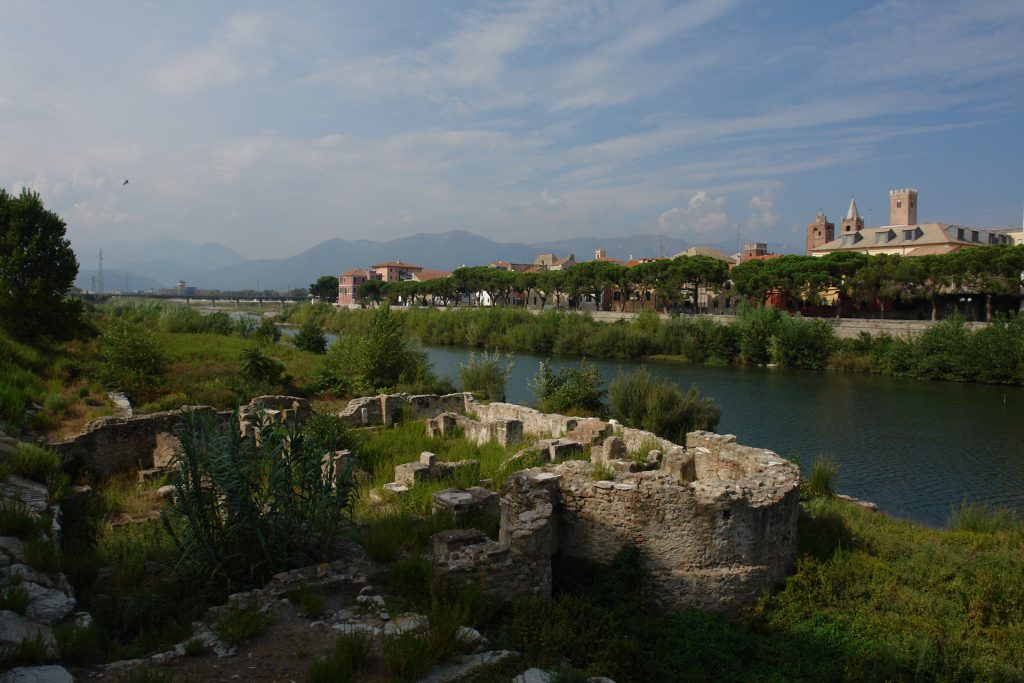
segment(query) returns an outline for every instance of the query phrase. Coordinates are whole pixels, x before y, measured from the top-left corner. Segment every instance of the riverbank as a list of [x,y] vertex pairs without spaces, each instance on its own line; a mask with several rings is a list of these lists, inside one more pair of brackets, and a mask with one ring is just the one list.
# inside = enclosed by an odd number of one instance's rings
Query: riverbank
[[[839,339],[829,320],[793,317],[773,309],[747,309],[729,323],[711,317],[662,319],[654,312],[643,312],[631,320],[604,324],[586,314],[550,311],[535,315],[521,309],[493,308],[453,311],[424,308],[403,309],[402,321],[406,334],[426,345],[453,345],[521,352],[585,356],[591,358],[639,359],[654,356],[678,356],[697,363],[757,366],[771,363],[780,367],[864,373],[924,379],[1001,384],[1024,384],[1024,316],[999,317],[984,327],[971,326],[956,316],[928,326],[924,331],[897,336],[884,332],[873,335],[862,329],[856,339]],[[325,331],[360,333],[368,330],[374,311],[337,309],[327,304],[302,304],[288,308],[279,321],[297,325],[313,319]]]

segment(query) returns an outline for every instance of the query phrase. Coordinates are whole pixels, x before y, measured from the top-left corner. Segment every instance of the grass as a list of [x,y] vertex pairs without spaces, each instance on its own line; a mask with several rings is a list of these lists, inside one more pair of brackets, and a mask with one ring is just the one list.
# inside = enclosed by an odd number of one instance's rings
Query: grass
[[262,632],[270,623],[269,618],[262,613],[258,604],[245,607],[233,606],[219,618],[213,629],[219,639],[229,644],[236,645],[248,640]]
[[835,483],[838,470],[838,465],[830,458],[818,456],[813,463],[810,476],[801,486],[801,493],[805,498],[828,497],[835,495]]
[[30,595],[26,589],[18,583],[16,584],[12,582],[7,588],[2,597],[2,609],[6,609],[21,615],[25,614],[30,601]]
[[368,635],[362,632],[353,632],[339,636],[330,655],[316,659],[309,670],[307,679],[309,683],[349,683],[357,680],[357,674],[364,665],[369,655],[371,643]]
[[21,502],[10,500],[0,500],[0,536],[14,536],[24,541],[35,540],[48,530],[53,522],[47,515],[38,515]]
[[319,616],[323,613],[325,606],[325,596],[319,591],[305,584],[303,584],[287,592],[287,597],[299,610],[300,614],[306,617],[313,618]]
[[52,573],[60,571],[61,567],[61,558],[59,548],[54,541],[46,538],[40,538],[25,542],[24,550],[27,564],[43,572]]
[[832,497],[805,501],[807,511],[800,519],[798,561],[784,585],[738,620],[694,610],[668,614],[647,604],[640,590],[644,575],[635,554],[625,553],[609,566],[556,558],[554,600],[518,602],[486,631],[495,646],[522,652],[529,664],[551,668],[567,659],[590,675],[606,675],[621,683],[656,680],[741,681],[911,681],[1016,681],[1024,677],[1024,561],[1024,542],[1017,530],[987,532],[935,530],[874,513]]
[[592,470],[592,477],[594,481],[609,481],[614,479],[614,471],[608,466],[604,464],[595,464]]
[[1005,508],[991,508],[984,504],[969,503],[966,499],[961,502],[960,507],[952,507],[948,525],[949,530],[987,534],[1007,533],[1020,535],[1024,540],[1024,525],[1015,515],[1012,510]]

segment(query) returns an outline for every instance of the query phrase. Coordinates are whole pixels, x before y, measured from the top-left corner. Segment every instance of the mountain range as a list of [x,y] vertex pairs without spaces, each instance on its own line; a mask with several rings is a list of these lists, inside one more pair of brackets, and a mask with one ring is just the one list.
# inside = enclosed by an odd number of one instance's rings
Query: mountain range
[[[441,233],[421,233],[389,241],[329,239],[293,256],[277,259],[247,259],[236,251],[217,243],[198,244],[177,238],[158,237],[136,244],[123,244],[104,249],[104,282],[106,290],[122,289],[141,290],[171,286],[181,279],[196,287],[225,290],[264,289],[282,290],[307,286],[323,274],[337,274],[353,268],[365,268],[378,262],[400,260],[432,269],[451,270],[464,265],[484,265],[498,260],[530,264],[538,253],[548,252],[563,256],[574,253],[578,261],[593,259],[596,249],[607,249],[608,256],[622,259],[673,255],[693,245],[689,240],[655,235],[637,235],[621,237],[579,237],[539,243],[501,243],[473,233],[459,230]],[[92,277],[96,275],[97,254],[82,251],[77,254],[82,267],[75,285],[92,289]],[[713,243],[708,245],[729,253],[735,252],[735,243]],[[781,250],[781,244],[769,244],[770,249]]]

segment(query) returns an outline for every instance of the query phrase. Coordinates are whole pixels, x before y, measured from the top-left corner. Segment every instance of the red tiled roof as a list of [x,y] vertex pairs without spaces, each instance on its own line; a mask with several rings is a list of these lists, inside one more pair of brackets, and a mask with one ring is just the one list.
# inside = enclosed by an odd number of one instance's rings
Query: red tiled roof
[[413,264],[397,261],[386,262],[370,266],[374,269],[381,268],[400,268],[408,270],[421,270],[424,268]]
[[419,281],[423,282],[444,277],[450,276],[451,272],[439,270],[420,269],[415,278]]
[[368,277],[367,271],[360,269],[353,269],[348,271],[341,274],[341,277],[352,276],[364,277]]

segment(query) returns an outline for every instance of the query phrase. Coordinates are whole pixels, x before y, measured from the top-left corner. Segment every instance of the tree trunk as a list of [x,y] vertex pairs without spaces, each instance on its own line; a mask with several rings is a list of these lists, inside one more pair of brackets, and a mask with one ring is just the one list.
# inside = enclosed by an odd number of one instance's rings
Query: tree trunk
[[931,320],[936,322],[937,318],[937,297],[934,291],[931,295]]
[[986,297],[986,313],[985,322],[990,322],[992,317],[992,294],[987,292]]

